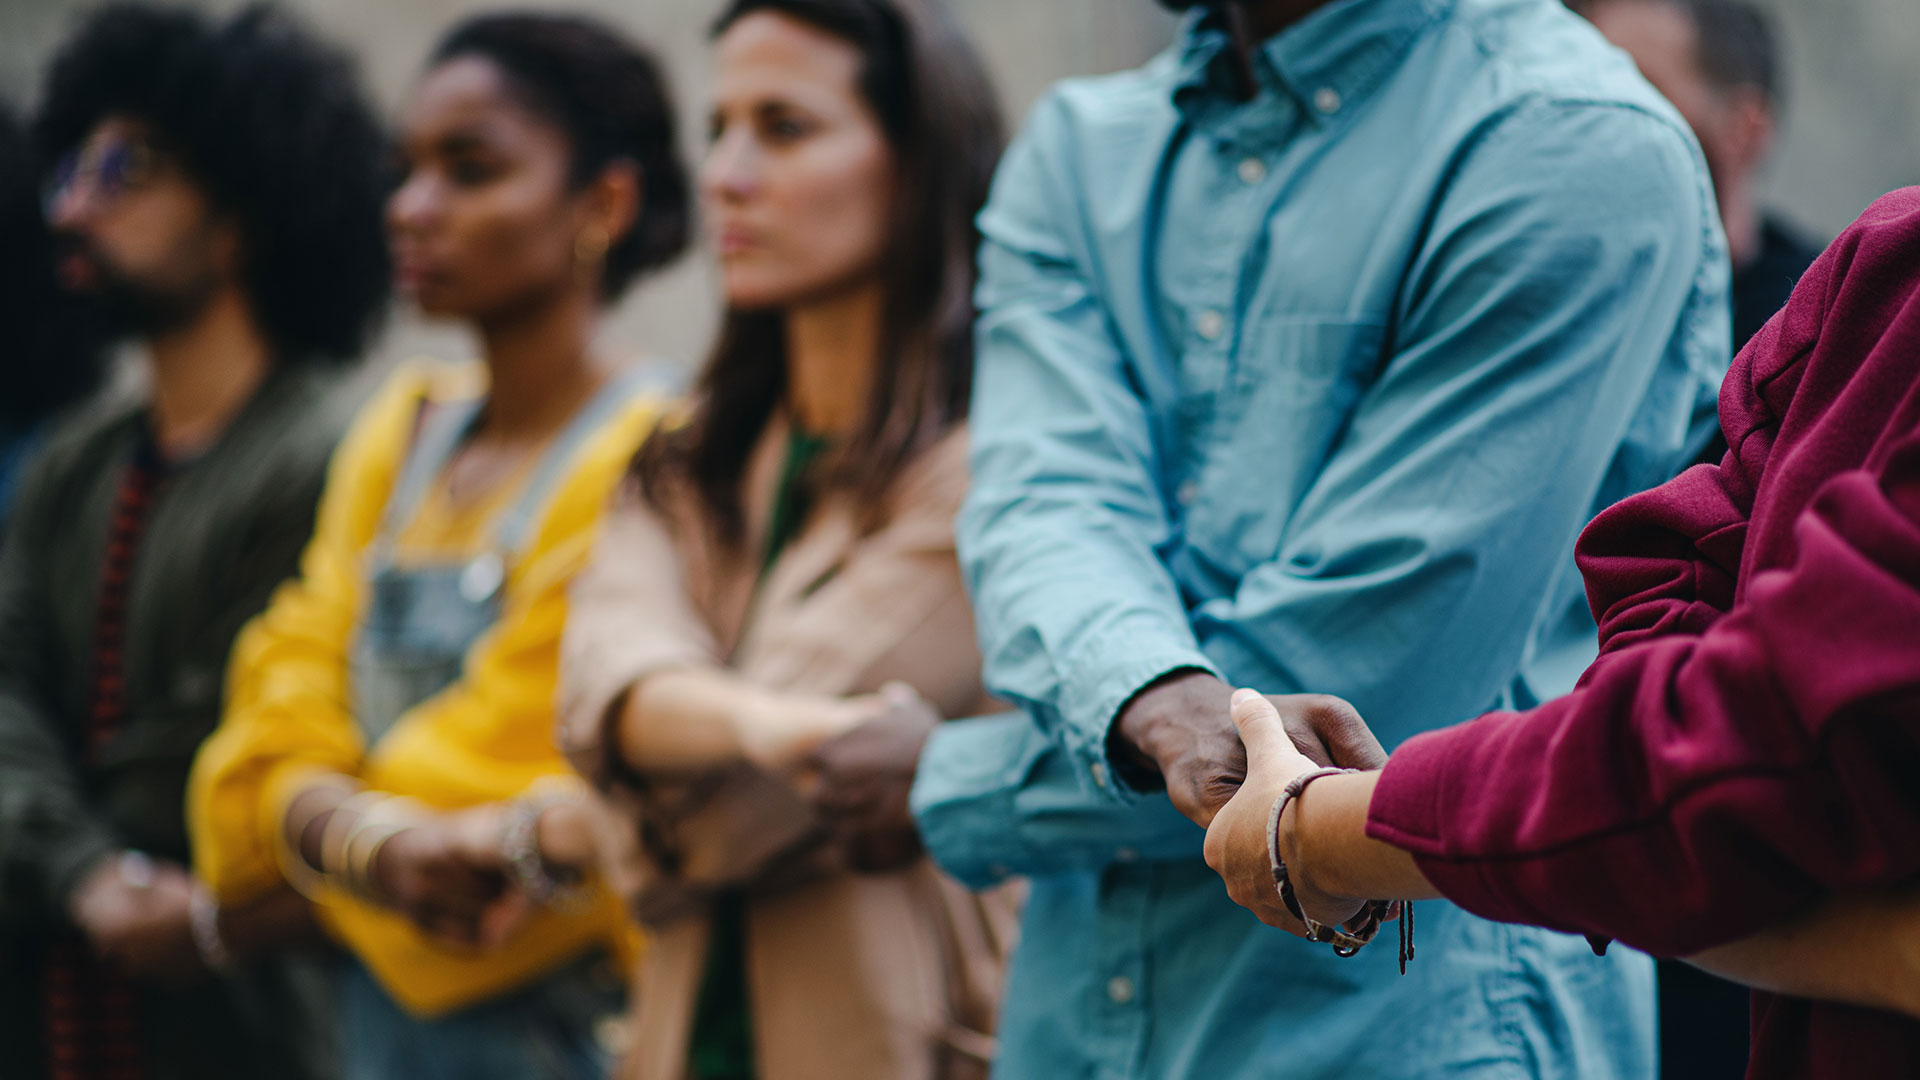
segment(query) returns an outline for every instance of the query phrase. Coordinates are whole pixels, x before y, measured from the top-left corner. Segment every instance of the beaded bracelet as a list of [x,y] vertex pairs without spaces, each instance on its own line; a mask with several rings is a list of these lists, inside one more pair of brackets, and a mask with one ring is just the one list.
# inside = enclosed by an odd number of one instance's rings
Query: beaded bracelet
[[346,839],[368,816],[371,811],[390,797],[383,792],[363,789],[336,804],[322,830],[319,846],[317,867],[328,880],[338,877],[345,864],[344,857]]
[[364,899],[385,903],[375,882],[374,867],[380,851],[394,836],[419,824],[427,815],[426,809],[413,799],[390,795],[368,807],[350,829],[341,844],[339,866],[331,868],[333,880],[349,892]]
[[[273,855],[284,880],[301,895],[311,901],[322,903],[328,880],[323,868],[310,865],[302,852],[300,836],[320,814],[316,813],[302,822],[300,829],[290,832],[285,823],[274,830]],[[344,800],[362,791],[357,781],[344,776],[333,775],[322,779],[299,793],[290,803],[286,812],[290,814],[291,806],[307,795],[323,789],[340,792]],[[323,828],[321,841],[324,847],[325,832]]]
[[566,800],[553,796],[535,796],[515,801],[508,809],[501,836],[501,853],[516,882],[529,898],[550,909],[573,911],[585,905],[585,893],[576,882],[565,880],[553,873],[539,847],[537,831],[540,818],[546,810]]
[[1302,773],[1289,782],[1275,801],[1269,813],[1266,836],[1271,872],[1283,906],[1306,927],[1308,940],[1331,945],[1335,954],[1344,958],[1353,956],[1375,938],[1382,924],[1397,914],[1401,916],[1399,965],[1402,975],[1413,956],[1411,903],[1370,899],[1345,927],[1321,924],[1305,914],[1294,892],[1287,867],[1280,853],[1279,826],[1287,804],[1298,798],[1311,782],[1329,775],[1359,772],[1355,769],[1325,767]]

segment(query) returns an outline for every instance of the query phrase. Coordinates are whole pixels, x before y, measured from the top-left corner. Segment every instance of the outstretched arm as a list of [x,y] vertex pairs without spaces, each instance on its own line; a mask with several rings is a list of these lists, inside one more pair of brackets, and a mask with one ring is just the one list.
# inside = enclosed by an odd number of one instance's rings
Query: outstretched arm
[[[1796,996],[1843,1002],[1920,1017],[1920,884],[1828,896],[1761,931],[1687,957],[1691,963],[1745,985]],[[1288,807],[1278,829],[1279,851],[1301,908],[1318,922],[1336,924],[1353,916],[1365,898],[1430,899],[1441,896],[1410,852],[1368,835],[1368,809],[1381,776],[1379,772],[1327,776],[1310,784]],[[1220,814],[1207,838],[1208,860],[1226,881],[1232,897],[1270,924],[1300,935],[1304,928],[1282,906],[1271,875],[1266,826],[1269,811],[1289,780],[1316,767],[1298,753],[1281,729],[1280,714],[1266,698],[1243,690],[1235,698],[1234,716],[1249,750],[1249,781]],[[1357,719],[1342,701],[1302,697],[1282,700],[1280,705],[1318,725],[1347,725]],[[1666,897],[1658,879],[1648,878],[1636,887],[1655,905]]]

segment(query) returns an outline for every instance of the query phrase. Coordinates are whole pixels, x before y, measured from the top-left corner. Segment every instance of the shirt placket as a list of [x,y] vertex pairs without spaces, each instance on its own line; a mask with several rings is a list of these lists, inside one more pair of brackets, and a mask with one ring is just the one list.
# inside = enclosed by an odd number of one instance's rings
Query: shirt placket
[[1092,993],[1092,1007],[1101,1055],[1094,1076],[1099,1080],[1134,1080],[1145,1059],[1145,1045],[1151,1029],[1152,997],[1148,980],[1151,955],[1152,895],[1150,867],[1122,862],[1108,868],[1101,876]]
[[1207,191],[1193,222],[1196,242],[1181,245],[1186,256],[1166,269],[1177,278],[1168,291],[1182,298],[1183,332],[1180,343],[1182,428],[1189,433],[1188,451],[1175,488],[1175,499],[1184,510],[1200,497],[1198,475],[1219,414],[1219,400],[1227,387],[1243,318],[1241,275],[1252,247],[1259,242],[1258,224],[1268,199],[1271,166],[1266,157],[1236,138],[1215,138],[1196,144],[1193,151],[1210,155],[1209,168],[1205,170]]

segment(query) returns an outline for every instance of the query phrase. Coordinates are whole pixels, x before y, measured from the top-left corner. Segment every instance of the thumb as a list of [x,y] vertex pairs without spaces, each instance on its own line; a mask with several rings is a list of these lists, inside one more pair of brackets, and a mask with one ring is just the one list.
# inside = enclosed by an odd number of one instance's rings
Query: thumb
[[1283,721],[1273,704],[1262,694],[1255,690],[1243,688],[1235,692],[1231,699],[1231,714],[1247,753],[1248,776],[1281,766],[1300,756],[1286,732]]

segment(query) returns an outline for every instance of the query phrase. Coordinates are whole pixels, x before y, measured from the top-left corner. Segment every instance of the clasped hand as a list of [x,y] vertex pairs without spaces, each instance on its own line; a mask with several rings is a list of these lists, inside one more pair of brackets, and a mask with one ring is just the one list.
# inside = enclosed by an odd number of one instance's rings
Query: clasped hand
[[397,833],[380,849],[370,871],[380,900],[409,918],[424,932],[450,942],[471,947],[489,947],[504,941],[531,914],[532,904],[514,884],[501,850],[504,804],[488,804],[460,812],[434,815]]
[[[1304,937],[1307,928],[1283,906],[1272,873],[1266,831],[1269,813],[1287,784],[1303,773],[1330,765],[1365,770],[1382,768],[1388,755],[1354,709],[1341,699],[1322,695],[1262,695],[1248,689],[1236,692],[1210,673],[1188,672],[1166,679],[1142,692],[1126,707],[1115,726],[1109,751],[1116,764],[1150,780],[1157,773],[1177,809],[1208,830],[1205,852],[1208,864],[1221,875],[1232,898],[1269,924]],[[1353,918],[1363,903],[1316,892],[1310,876],[1295,872],[1292,886],[1304,912],[1320,924],[1339,925]]]
[[941,718],[936,710],[908,685],[893,682],[869,700],[874,712],[859,724],[819,744],[807,755],[800,786],[830,830],[852,870],[871,873],[900,869],[918,859],[923,849],[908,803],[920,753]]

